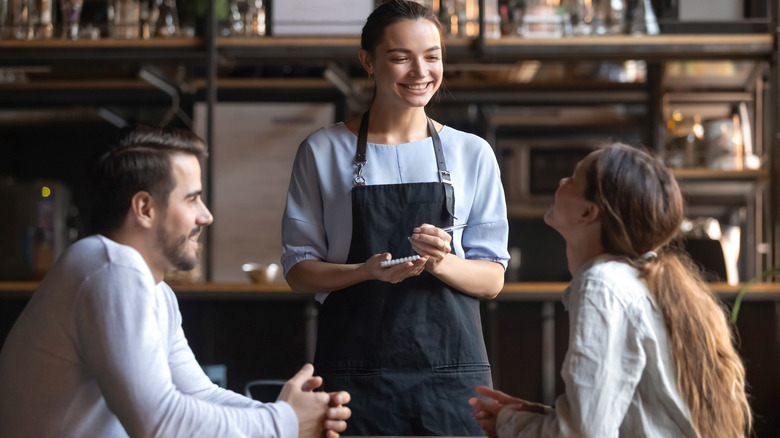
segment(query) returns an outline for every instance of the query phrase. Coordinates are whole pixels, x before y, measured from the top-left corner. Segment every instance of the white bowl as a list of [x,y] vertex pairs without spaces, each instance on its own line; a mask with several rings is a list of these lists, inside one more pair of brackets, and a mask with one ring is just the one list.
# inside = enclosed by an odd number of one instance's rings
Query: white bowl
[[242,270],[248,274],[252,282],[260,284],[269,284],[275,282],[279,274],[280,266],[274,263],[269,264],[253,263],[246,263],[242,265]]

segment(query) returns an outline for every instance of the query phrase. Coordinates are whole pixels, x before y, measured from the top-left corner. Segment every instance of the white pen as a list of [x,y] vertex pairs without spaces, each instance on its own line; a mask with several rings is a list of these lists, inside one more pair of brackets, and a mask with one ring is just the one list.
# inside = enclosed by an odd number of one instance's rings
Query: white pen
[[456,230],[465,228],[468,225],[466,224],[462,224],[458,225],[455,225],[441,228],[443,231],[448,232],[454,231]]

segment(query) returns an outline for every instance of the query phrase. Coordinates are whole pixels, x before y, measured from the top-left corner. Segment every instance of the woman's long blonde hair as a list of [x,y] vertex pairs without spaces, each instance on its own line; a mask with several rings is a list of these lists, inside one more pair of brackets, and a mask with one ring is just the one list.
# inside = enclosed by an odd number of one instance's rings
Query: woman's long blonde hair
[[[670,247],[669,242],[678,235],[683,215],[683,200],[678,186],[672,174],[664,165],[642,150],[616,142],[600,150],[587,172],[585,198],[599,205],[602,220],[601,241],[607,253],[624,256],[639,269],[664,319],[677,372],[677,388],[689,407],[694,427],[700,437],[740,437],[750,433],[752,426],[752,416],[746,393],[745,372],[742,362],[734,346],[734,335],[726,317],[725,308],[704,283],[698,270],[688,257]],[[657,251],[657,257],[640,257],[649,251]]]

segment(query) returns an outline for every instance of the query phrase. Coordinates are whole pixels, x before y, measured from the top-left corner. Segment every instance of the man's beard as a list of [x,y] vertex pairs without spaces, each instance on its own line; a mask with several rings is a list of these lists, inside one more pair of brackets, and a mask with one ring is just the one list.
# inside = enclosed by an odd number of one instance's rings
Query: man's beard
[[186,271],[191,270],[197,265],[197,259],[189,256],[186,250],[190,237],[200,234],[201,228],[199,227],[195,229],[187,236],[181,236],[177,238],[172,238],[165,228],[161,226],[159,235],[162,245],[163,254],[166,258],[176,270],[182,270]]

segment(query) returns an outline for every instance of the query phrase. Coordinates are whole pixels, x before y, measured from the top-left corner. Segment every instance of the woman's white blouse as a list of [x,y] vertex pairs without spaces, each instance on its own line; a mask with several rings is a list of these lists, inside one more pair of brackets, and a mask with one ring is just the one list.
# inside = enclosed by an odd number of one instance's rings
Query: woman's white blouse
[[593,259],[580,269],[563,295],[562,300],[568,311],[570,323],[569,344],[561,372],[565,385],[565,393],[556,398],[555,407],[543,415],[525,411],[519,412],[508,406],[502,409],[497,420],[498,438],[533,437],[696,437],[687,405],[682,401],[676,386],[676,371],[663,319],[644,281],[640,279],[638,270],[614,257],[603,255]]
[[[354,166],[357,138],[342,122],[316,130],[300,145],[294,163],[282,225],[283,256],[281,260],[285,275],[297,263],[304,260],[318,260],[336,263],[346,263],[352,235],[351,191],[358,167]],[[509,256],[507,249],[508,227],[505,198],[494,153],[488,143],[481,138],[444,126],[439,133],[447,166],[454,186],[456,224],[467,223],[469,227],[454,233],[452,247],[455,254],[463,258],[495,261],[506,267]],[[431,182],[440,181],[431,139],[426,139],[399,145],[367,144],[367,161],[362,173],[368,185]],[[411,254],[392,254],[400,259]]]

